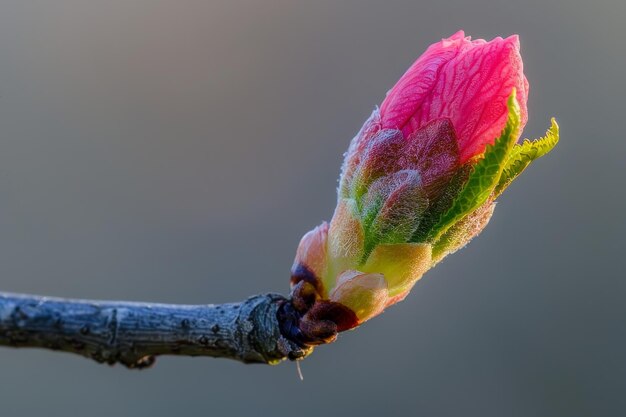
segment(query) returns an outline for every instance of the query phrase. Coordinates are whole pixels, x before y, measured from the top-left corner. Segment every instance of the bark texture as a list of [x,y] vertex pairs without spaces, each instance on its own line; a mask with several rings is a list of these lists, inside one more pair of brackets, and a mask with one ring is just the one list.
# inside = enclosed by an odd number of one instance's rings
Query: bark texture
[[277,316],[277,310],[287,301],[282,295],[274,294],[256,295],[242,302],[216,305],[174,305],[130,302],[77,300],[5,293],[0,293],[0,346],[21,347],[36,347],[76,353],[103,363],[113,364],[120,363],[130,368],[143,368],[152,365],[157,355],[179,355],[220,357],[233,359],[246,363],[258,363],[273,364],[287,358],[292,360],[304,358],[313,350],[309,347],[303,347],[284,337]]

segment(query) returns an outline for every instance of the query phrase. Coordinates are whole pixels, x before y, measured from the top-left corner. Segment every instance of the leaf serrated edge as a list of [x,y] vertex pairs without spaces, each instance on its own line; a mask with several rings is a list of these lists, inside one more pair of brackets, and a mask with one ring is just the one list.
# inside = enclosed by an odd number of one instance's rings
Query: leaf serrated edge
[[506,163],[503,172],[497,185],[494,191],[494,198],[500,195],[512,182],[518,176],[535,160],[547,154],[555,147],[559,140],[559,127],[555,119],[556,118],[552,118],[550,127],[546,132],[545,136],[532,141],[525,139],[523,143],[514,146]]

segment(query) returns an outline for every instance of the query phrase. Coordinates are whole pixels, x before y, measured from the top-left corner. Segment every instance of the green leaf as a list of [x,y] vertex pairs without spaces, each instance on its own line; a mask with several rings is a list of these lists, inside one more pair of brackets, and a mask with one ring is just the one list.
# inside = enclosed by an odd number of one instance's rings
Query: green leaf
[[559,127],[554,118],[551,121],[551,126],[547,131],[545,136],[539,139],[532,141],[525,139],[522,144],[516,144],[513,148],[507,161],[497,186],[493,193],[496,197],[502,193],[521,172],[534,160],[550,152],[559,141]]
[[451,206],[441,217],[428,234],[427,241],[436,241],[455,223],[484,203],[489,197],[498,183],[507,161],[519,134],[520,122],[520,111],[514,89],[507,102],[508,112],[507,123],[500,136],[495,141],[493,145],[487,145],[483,158],[474,165],[467,182],[453,201]]

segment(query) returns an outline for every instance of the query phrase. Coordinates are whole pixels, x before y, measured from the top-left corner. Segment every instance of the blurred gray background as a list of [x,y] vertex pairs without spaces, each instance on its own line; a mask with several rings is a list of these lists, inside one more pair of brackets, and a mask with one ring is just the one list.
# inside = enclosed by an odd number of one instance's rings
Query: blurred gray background
[[626,280],[623,273],[626,197],[624,191],[626,144],[624,133],[626,82],[625,2],[621,0],[495,1],[292,1],[20,0],[0,2],[0,290],[73,297],[191,303],[236,301],[265,290],[287,293],[289,269],[301,234],[331,216],[342,153],[367,116],[404,71],[429,44],[462,28],[477,38],[520,33],[527,77],[531,82],[530,119],[524,136],[542,136],[553,114],[562,126],[562,141],[551,155],[536,162],[502,197],[490,225],[478,239],[428,273],[406,300],[331,346],[321,347],[302,366],[306,380],[299,382],[294,364],[247,366],[225,360],[164,357],[152,369],[142,372],[104,366],[70,354],[0,348],[0,416],[20,416],[323,415],[368,416],[618,416],[626,414]]

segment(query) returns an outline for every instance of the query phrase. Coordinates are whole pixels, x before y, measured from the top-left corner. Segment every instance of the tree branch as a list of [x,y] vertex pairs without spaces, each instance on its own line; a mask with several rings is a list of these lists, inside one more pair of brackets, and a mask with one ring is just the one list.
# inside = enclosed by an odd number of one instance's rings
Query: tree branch
[[247,363],[260,363],[273,364],[287,358],[293,360],[303,358],[312,352],[312,348],[303,346],[283,336],[277,314],[279,307],[288,300],[277,294],[256,295],[242,302],[216,305],[177,305],[108,301],[75,300],[5,293],[0,293],[0,346],[45,348],[80,354],[101,363],[115,364],[119,362],[130,368],[144,368],[153,364],[157,355],[175,355],[220,357],[233,359]]

